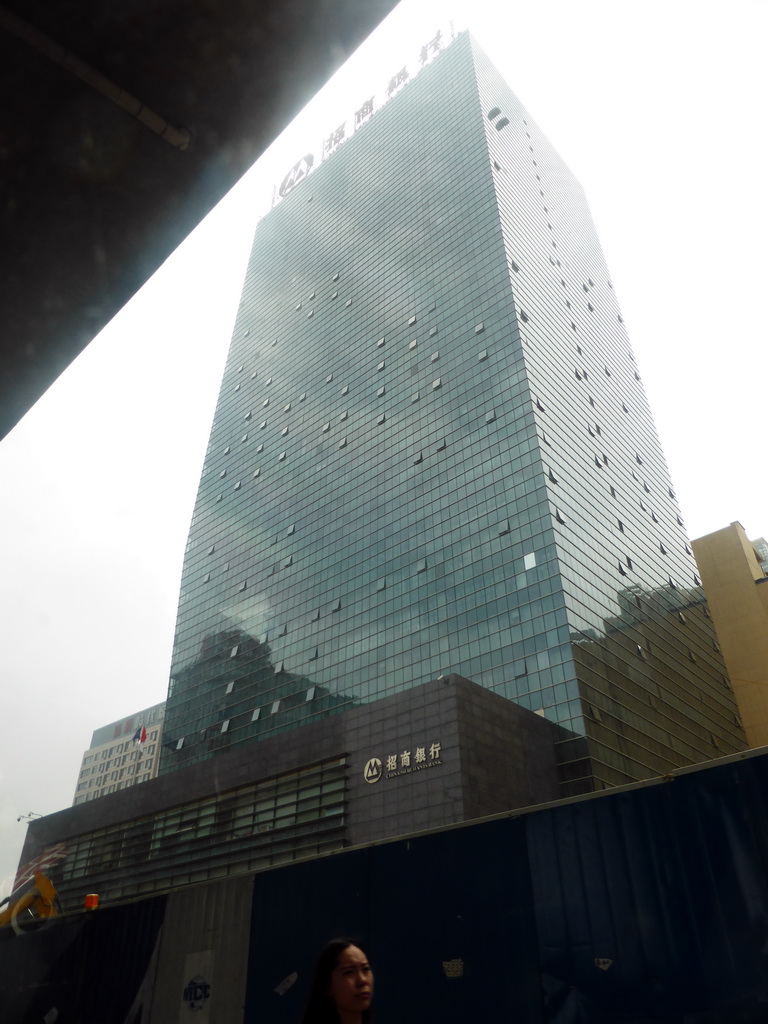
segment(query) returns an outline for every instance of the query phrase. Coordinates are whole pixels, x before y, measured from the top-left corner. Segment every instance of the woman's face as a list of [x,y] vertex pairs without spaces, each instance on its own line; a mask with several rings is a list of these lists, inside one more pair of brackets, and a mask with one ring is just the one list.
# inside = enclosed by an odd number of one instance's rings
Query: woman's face
[[373,973],[364,952],[353,944],[343,950],[332,973],[328,994],[334,1003],[342,1021],[358,1015],[369,1008],[373,994],[374,980]]

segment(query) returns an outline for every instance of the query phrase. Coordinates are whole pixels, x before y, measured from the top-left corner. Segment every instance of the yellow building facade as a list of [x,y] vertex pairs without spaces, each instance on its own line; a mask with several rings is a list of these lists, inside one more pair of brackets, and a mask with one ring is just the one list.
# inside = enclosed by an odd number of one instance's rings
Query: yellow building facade
[[693,541],[692,545],[706,596],[750,746],[754,747],[768,745],[768,578],[756,553],[756,542],[750,541],[740,523],[734,522],[725,528]]

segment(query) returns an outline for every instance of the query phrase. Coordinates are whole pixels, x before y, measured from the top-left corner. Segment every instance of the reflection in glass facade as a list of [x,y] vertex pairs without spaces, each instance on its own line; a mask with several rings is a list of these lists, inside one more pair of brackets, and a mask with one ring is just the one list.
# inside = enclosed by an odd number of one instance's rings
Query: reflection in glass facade
[[291,189],[258,226],[193,518],[183,574],[161,772],[454,671],[560,723],[560,769],[566,794],[624,782],[743,748],[744,740],[670,482],[613,290],[581,188],[468,34],[462,34]]

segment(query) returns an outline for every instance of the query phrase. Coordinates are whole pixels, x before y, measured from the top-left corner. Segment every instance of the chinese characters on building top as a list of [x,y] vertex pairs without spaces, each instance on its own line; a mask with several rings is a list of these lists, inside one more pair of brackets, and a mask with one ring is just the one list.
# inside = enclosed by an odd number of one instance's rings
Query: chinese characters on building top
[[[448,33],[439,28],[430,40],[421,47],[417,58],[411,66],[404,65],[393,74],[380,94],[373,94],[361,101],[352,112],[324,137],[319,147],[320,163],[328,158],[359,130],[392,98],[429,63],[440,53],[448,41],[453,38],[452,25]],[[292,166],[273,194],[273,206],[311,173],[317,164],[315,153],[306,154]]]

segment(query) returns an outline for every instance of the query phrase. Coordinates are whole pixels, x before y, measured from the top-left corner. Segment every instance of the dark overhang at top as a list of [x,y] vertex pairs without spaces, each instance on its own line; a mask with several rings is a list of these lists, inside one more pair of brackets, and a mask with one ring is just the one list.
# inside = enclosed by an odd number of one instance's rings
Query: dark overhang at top
[[229,0],[121,0],[7,0],[0,8],[0,87],[4,101],[0,131],[0,308],[1,312],[0,437],[4,436],[65,368],[163,262],[396,3],[392,0]]

